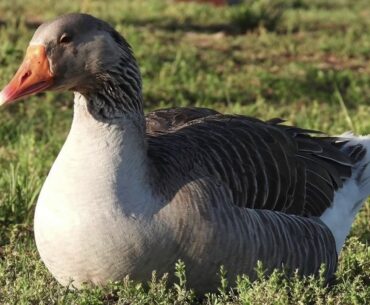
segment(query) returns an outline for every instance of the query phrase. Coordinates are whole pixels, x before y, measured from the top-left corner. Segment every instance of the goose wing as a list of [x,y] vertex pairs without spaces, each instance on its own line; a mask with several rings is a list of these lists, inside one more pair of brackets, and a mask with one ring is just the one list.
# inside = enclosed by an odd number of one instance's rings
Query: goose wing
[[150,112],[146,115],[146,129],[148,134],[156,135],[157,133],[173,131],[182,127],[189,122],[197,119],[206,117],[211,115],[220,114],[216,111],[211,109],[198,107],[194,108],[189,107],[185,108],[180,107],[176,108],[161,109]]
[[158,112],[150,117],[155,119],[149,123],[148,140],[148,155],[156,169],[158,181],[162,181],[163,185],[160,189],[167,195],[177,190],[177,184],[201,177],[209,177],[229,190],[233,204],[242,207],[273,210],[303,216],[320,216],[332,203],[335,190],[341,187],[346,179],[351,176],[353,160],[336,147],[336,138],[316,136],[319,132],[281,125],[282,120],[276,119],[265,122],[257,119],[244,116],[213,114],[202,109],[198,111],[177,109],[164,112]]

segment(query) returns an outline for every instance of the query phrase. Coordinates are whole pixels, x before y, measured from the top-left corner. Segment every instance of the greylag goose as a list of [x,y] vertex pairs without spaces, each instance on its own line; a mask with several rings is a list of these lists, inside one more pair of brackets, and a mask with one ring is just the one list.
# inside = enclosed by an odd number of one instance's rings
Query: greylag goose
[[268,272],[283,267],[289,272],[298,270],[300,274],[317,274],[321,264],[326,264],[325,276],[329,279],[336,269],[337,258],[356,214],[370,193],[370,139],[349,134],[342,137],[323,137],[316,132],[285,125],[278,118],[266,122],[241,115],[223,115],[209,109],[179,108],[155,111],[144,117],[140,72],[129,45],[121,35],[105,22],[86,14],[69,14],[43,24],[36,31],[29,45],[23,63],[13,78],[0,94],[1,105],[46,90],[74,91],[74,115],[71,129],[64,145],[50,171],[40,193],[35,212],[34,229],[37,248],[44,263],[57,280],[64,285],[71,284],[79,289],[84,282],[100,285],[129,276],[137,281],[149,280],[153,269],[160,273],[171,272],[176,261],[181,258],[187,266],[188,283],[198,292],[212,291],[217,287],[219,266],[224,264],[231,284],[237,274],[246,274],[253,278],[257,261],[261,261]]

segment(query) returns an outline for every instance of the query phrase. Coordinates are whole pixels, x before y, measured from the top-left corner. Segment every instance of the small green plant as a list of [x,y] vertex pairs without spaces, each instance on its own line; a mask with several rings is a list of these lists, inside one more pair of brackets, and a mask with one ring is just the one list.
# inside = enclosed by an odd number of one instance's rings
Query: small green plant
[[189,304],[193,301],[195,296],[193,291],[192,290],[188,290],[186,286],[187,286],[186,272],[185,263],[181,260],[180,260],[176,263],[175,268],[175,275],[179,282],[174,284],[174,288],[176,293],[176,301],[180,304]]

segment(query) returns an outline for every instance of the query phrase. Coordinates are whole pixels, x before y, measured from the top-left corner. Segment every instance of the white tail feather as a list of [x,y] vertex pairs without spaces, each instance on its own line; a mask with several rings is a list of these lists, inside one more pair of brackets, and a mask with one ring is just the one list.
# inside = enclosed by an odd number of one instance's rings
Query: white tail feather
[[344,184],[342,188],[338,189],[335,193],[332,205],[324,212],[320,218],[329,228],[333,234],[336,244],[337,253],[339,253],[343,246],[346,238],[349,233],[355,217],[370,194],[370,136],[356,136],[347,133],[343,135],[344,138],[350,140],[341,148],[344,150],[350,146],[360,144],[364,146],[367,150],[365,155],[354,167],[352,175]]

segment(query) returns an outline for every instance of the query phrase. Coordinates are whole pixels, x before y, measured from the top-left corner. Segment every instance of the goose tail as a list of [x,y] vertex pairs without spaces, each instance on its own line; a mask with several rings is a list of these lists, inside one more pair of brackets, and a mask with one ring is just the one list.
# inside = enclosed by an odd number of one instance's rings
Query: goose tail
[[338,138],[338,141],[344,142],[345,144],[341,146],[341,150],[347,154],[354,162],[354,164],[351,177],[346,180],[342,187],[335,192],[333,202],[331,206],[327,208],[320,218],[327,226],[331,231],[335,239],[337,252],[339,254],[344,244],[346,238],[349,233],[356,216],[370,194],[370,136],[357,136],[350,133],[346,133]]

